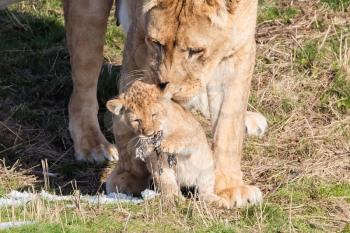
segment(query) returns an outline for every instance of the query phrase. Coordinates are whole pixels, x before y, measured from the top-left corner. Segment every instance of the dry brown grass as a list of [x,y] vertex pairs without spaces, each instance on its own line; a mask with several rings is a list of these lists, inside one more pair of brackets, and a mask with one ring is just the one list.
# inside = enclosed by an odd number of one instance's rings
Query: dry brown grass
[[[336,102],[340,100],[334,96],[330,96],[331,102],[323,103],[322,97],[339,78],[334,72],[338,72],[346,78],[350,77],[348,73],[348,58],[350,54],[350,50],[347,46],[350,36],[349,27],[343,27],[350,23],[349,18],[343,13],[331,12],[316,1],[308,1],[304,2],[296,2],[290,6],[299,9],[303,12],[292,19],[292,23],[287,25],[279,22],[268,23],[264,22],[259,24],[257,35],[258,49],[257,70],[253,84],[253,100],[252,107],[261,111],[268,116],[270,124],[269,132],[263,140],[248,139],[246,148],[249,160],[253,160],[254,165],[245,164],[252,175],[259,178],[264,170],[269,170],[273,167],[285,170],[287,175],[292,171],[300,177],[307,176],[331,181],[338,180],[349,181],[350,147],[350,113],[348,104],[343,111],[336,107]],[[301,67],[298,51],[305,49],[305,45],[312,42],[318,51],[309,68]],[[330,47],[330,40],[340,44],[339,51],[332,51]],[[319,22],[326,25],[324,29],[320,29],[315,26]],[[335,21],[342,22],[340,26]]]
[[[350,22],[349,11],[344,9],[333,11],[319,1],[280,1],[266,0],[261,3],[257,33],[258,55],[250,102],[250,109],[261,111],[269,120],[269,131],[264,138],[247,138],[245,144],[243,166],[247,182],[259,185],[264,192],[266,203],[261,207],[233,212],[199,206],[200,203],[179,205],[174,208],[161,204],[160,200],[135,207],[118,206],[118,215],[113,220],[125,219],[123,227],[139,226],[140,222],[153,222],[154,232],[159,224],[177,224],[189,231],[201,224],[212,226],[219,223],[221,231],[227,226],[238,225],[237,232],[268,232],[272,231],[293,232],[334,232],[344,230],[350,218],[350,49]],[[2,47],[3,58],[0,63],[1,73],[5,74],[0,85],[0,153],[12,171],[6,173],[4,166],[0,166],[0,177],[9,177],[0,181],[0,187],[15,188],[29,185],[36,180],[43,181],[41,159],[48,159],[50,187],[56,189],[60,186],[67,194],[78,188],[84,193],[94,193],[98,191],[107,172],[108,165],[100,166],[74,163],[71,143],[67,129],[67,114],[66,107],[71,88],[68,57],[62,34],[59,40],[35,49],[31,45],[23,47],[21,39],[16,39],[16,33],[22,33],[30,39],[22,39],[27,45],[35,38],[30,32],[45,24],[41,20],[49,15],[62,21],[62,11],[54,4],[41,6],[37,1],[31,1],[33,5],[19,4],[17,9],[28,14],[24,15],[12,12],[0,16],[0,22],[4,22],[4,27],[0,28],[2,35],[13,33],[12,40],[18,40],[19,49],[14,47]],[[120,64],[122,37],[111,21],[106,46],[106,60],[110,64]],[[103,72],[99,90],[101,107],[109,97],[114,95],[113,83],[115,77]],[[100,216],[104,212],[110,214],[106,209],[88,208],[85,213],[89,216]],[[102,107],[100,117],[105,132],[111,137],[108,127],[108,119]],[[20,60],[20,54],[27,59],[45,59],[39,65]],[[12,187],[11,179],[26,181]],[[18,159],[25,172],[22,172],[14,165]],[[27,80],[19,77],[29,77],[37,84],[29,85]],[[28,15],[35,18],[36,25],[27,19]],[[35,183],[39,189],[44,186],[44,182]],[[39,14],[35,9],[47,9]],[[191,213],[196,220],[188,220]],[[41,67],[51,67],[41,72]],[[55,29],[62,30],[62,24]],[[12,52],[3,53],[5,49]]]
[[29,170],[26,170],[20,169],[19,165],[15,163],[15,164],[8,168],[3,160],[1,165],[0,163],[0,196],[1,196],[10,191],[14,189],[27,188],[33,188],[37,179],[35,176],[31,175]]

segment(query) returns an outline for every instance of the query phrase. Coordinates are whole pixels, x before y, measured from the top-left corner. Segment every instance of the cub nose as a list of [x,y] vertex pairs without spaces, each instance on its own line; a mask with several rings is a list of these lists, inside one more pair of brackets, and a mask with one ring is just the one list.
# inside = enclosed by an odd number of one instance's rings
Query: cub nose
[[142,129],[142,134],[148,137],[153,136],[155,132],[154,131],[153,129]]

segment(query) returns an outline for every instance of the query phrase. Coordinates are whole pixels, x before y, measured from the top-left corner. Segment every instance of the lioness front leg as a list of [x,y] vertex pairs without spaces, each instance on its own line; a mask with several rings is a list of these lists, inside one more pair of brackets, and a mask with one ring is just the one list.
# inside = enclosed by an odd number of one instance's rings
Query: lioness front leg
[[88,0],[73,0],[75,1],[64,0],[64,9],[67,39],[67,43],[70,54],[73,84],[73,90],[69,105],[69,127],[74,143],[75,154],[77,160],[102,161],[106,159],[110,160],[114,160],[118,158],[118,153],[115,147],[106,140],[100,129],[97,116],[98,110],[98,104],[96,96],[97,92],[97,82],[103,60],[103,48],[107,24],[107,20],[113,1],[111,0]]
[[[254,41],[248,41],[246,45],[241,47],[232,58],[231,57],[228,61],[234,69],[231,76],[227,77],[224,83],[222,91],[218,91],[208,88],[208,93],[213,126],[214,140],[213,148],[216,161],[216,173],[215,190],[216,194],[228,200],[231,207],[238,207],[243,206],[249,203],[258,203],[262,201],[262,196],[261,192],[257,187],[245,185],[242,178],[241,165],[240,167],[243,140],[244,136],[244,122],[249,92],[250,83],[254,66],[255,52],[255,45]],[[216,95],[223,93],[221,98]],[[221,100],[221,104],[216,101]]]

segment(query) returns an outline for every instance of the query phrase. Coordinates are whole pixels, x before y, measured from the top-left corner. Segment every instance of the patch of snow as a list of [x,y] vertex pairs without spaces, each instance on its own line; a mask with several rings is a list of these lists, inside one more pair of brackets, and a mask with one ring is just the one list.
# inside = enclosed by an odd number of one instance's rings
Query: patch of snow
[[7,206],[15,206],[24,205],[34,199],[34,194],[29,193],[25,192],[23,193],[16,191],[11,191],[7,196],[6,198],[0,198],[0,207]]
[[134,197],[133,196],[122,193],[111,193],[107,195],[87,196],[82,196],[82,200],[83,200],[91,204],[111,204],[121,202],[129,202],[135,204],[137,204],[142,202],[144,201],[140,198]]
[[52,194],[49,193],[45,191],[41,191],[41,193],[39,194],[41,198],[46,200],[49,201],[68,201],[72,200],[73,196],[63,196]]
[[158,193],[152,190],[147,189],[141,192],[142,199],[143,198],[145,200],[149,200],[155,198],[158,194]]
[[[40,193],[35,193],[24,192],[12,191],[5,197],[0,199],[0,207],[13,206],[24,205],[27,203],[36,199],[40,199],[48,201],[72,201],[76,200],[76,196],[70,195],[66,196],[62,196],[49,193],[45,191],[41,191]],[[150,190],[146,189],[141,194],[142,198],[134,197],[133,196],[121,193],[111,193],[107,195],[94,195],[92,196],[88,195],[84,195],[80,196],[80,200],[87,203],[95,205],[96,204],[103,204],[124,203],[128,203],[137,204],[143,202],[144,200],[148,200],[153,198],[158,195],[155,191]]]
[[0,230],[9,229],[9,228],[18,227],[31,224],[32,224],[36,223],[32,221],[17,221],[13,222],[3,222],[1,223],[0,221]]

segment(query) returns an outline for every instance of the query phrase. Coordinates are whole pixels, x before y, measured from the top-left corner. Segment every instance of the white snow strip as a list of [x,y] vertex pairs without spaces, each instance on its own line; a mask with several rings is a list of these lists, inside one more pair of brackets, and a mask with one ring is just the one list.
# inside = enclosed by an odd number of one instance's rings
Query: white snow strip
[[91,204],[110,204],[118,202],[129,202],[135,204],[141,203],[143,200],[144,199],[134,197],[121,193],[112,193],[107,195],[89,196],[82,196],[82,200],[83,200]]
[[41,193],[39,194],[41,198],[46,200],[49,201],[68,201],[73,199],[73,196],[61,196],[59,195],[51,194],[45,191],[41,191]]
[[17,206],[24,205],[34,199],[35,195],[27,192],[21,193],[17,191],[11,191],[7,196],[6,198],[0,198],[0,207],[9,206]]
[[36,223],[32,221],[17,221],[13,222],[0,222],[0,230],[9,229],[9,228],[18,227],[31,224],[32,224]]
[[155,198],[158,194],[158,193],[152,190],[147,189],[141,192],[142,199],[143,198],[145,200],[149,200]]
[[[34,193],[24,192],[12,191],[5,197],[0,199],[0,207],[13,206],[24,205],[27,203],[36,199],[40,199],[48,201],[72,201],[76,200],[76,196],[69,195],[67,196],[63,196],[47,193],[49,192],[43,191],[40,193],[32,194]],[[88,195],[84,195],[80,196],[80,200],[87,203],[92,204],[105,204],[122,203],[120,202],[126,203],[130,203],[137,204],[143,202],[144,200],[148,200],[153,198],[158,194],[154,191],[146,189],[141,194],[142,198],[134,197],[133,196],[121,193],[113,193],[106,195],[96,195],[92,196]]]
[[19,206],[24,205],[31,200],[15,200],[4,198],[0,198],[0,207],[11,206]]

